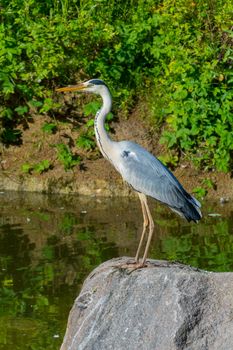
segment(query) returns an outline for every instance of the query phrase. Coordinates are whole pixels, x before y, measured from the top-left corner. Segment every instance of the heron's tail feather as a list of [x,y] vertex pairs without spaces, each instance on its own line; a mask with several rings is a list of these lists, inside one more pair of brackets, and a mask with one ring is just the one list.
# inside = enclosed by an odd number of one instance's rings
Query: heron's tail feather
[[172,210],[182,217],[185,218],[188,222],[193,221],[197,223],[202,217],[202,214],[200,209],[201,207],[201,203],[192,196],[190,194],[188,199],[187,197],[181,208],[178,208],[170,207],[171,209]]

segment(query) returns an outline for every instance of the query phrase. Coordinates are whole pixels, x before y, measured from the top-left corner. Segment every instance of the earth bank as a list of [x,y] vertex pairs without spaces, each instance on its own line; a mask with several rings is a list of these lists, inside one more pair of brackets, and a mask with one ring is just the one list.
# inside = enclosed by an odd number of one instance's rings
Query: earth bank
[[[26,127],[21,127],[22,131],[22,144],[1,147],[0,154],[1,159],[0,186],[0,190],[6,190],[25,191],[51,193],[76,193],[81,195],[122,196],[131,195],[132,193],[126,184],[124,184],[119,175],[105,159],[96,151],[92,151],[81,149],[76,146],[75,141],[79,136],[82,131],[82,124],[80,129],[74,129],[74,122],[59,122],[56,134],[46,134],[41,130],[44,124],[52,121],[45,116],[39,116],[28,123]],[[202,172],[194,167],[189,161],[181,161],[178,167],[172,170],[187,190],[191,192],[198,187],[203,187],[206,179],[211,180],[213,185],[212,188],[206,187],[207,199],[233,198],[233,178],[228,174],[213,172]],[[158,135],[145,121],[138,117],[138,112],[134,112],[129,118],[113,123],[112,128],[114,131],[111,136],[116,140],[121,140],[126,139],[136,141],[157,156],[165,154],[166,150],[158,143]],[[81,162],[65,172],[63,165],[59,161],[55,145],[60,143],[64,143],[69,147],[74,155],[80,156]],[[49,170],[40,174],[35,171],[25,173],[22,169],[25,164],[33,165],[46,159],[52,164]]]

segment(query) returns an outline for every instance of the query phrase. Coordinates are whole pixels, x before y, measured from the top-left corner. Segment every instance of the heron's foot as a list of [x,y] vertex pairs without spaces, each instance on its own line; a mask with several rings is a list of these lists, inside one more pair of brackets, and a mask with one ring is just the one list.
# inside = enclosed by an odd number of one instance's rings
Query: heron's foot
[[128,270],[130,273],[134,271],[142,268],[146,268],[148,266],[145,261],[144,263],[137,261],[133,260],[135,261],[130,260],[123,264],[119,265],[119,268],[124,270]]

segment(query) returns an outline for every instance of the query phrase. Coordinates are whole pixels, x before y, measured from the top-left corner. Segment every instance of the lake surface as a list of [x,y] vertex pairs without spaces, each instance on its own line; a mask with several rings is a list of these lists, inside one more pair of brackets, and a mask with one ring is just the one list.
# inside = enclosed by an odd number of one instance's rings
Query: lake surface
[[[14,193],[2,192],[0,196],[0,277],[1,281],[0,298],[0,350],[56,350],[60,347],[65,330],[68,314],[85,278],[91,270],[102,262],[114,257],[135,255],[142,228],[142,215],[139,201],[135,199],[121,198],[94,198],[87,197]],[[155,232],[149,253],[150,258],[174,260],[212,271],[233,271],[233,202],[224,204],[205,202],[203,208],[204,217],[199,224],[190,224],[178,217],[166,208],[151,201],[150,205],[155,222]]]

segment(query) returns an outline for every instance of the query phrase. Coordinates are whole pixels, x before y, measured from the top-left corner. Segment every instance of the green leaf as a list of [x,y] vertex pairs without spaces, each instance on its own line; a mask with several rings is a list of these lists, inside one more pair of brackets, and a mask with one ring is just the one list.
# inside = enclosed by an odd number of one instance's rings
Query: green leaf
[[80,135],[78,139],[76,141],[76,145],[81,148],[83,148],[89,150],[94,148],[95,146],[95,141],[90,137],[86,134],[82,134],[84,135]]
[[49,160],[42,160],[42,161],[34,165],[33,168],[35,172],[40,174],[48,170],[51,166],[51,164]]
[[21,116],[27,113],[28,112],[28,108],[25,104],[25,106],[19,106],[15,108],[15,111]]
[[54,123],[46,123],[48,122],[44,123],[45,124],[41,127],[42,131],[48,134],[53,134],[55,133],[57,129],[57,125]]
[[80,163],[80,157],[76,155],[73,155],[71,151],[68,146],[62,143],[56,145],[57,152],[58,158],[63,165],[66,171],[72,168],[76,165]]
[[91,102],[85,105],[83,111],[84,111],[84,115],[87,116],[95,114],[93,115],[95,115],[100,108],[101,107],[101,103],[96,101],[92,101],[94,102]]
[[26,163],[22,165],[21,169],[23,173],[29,173],[33,170],[33,166],[32,166],[29,164]]

